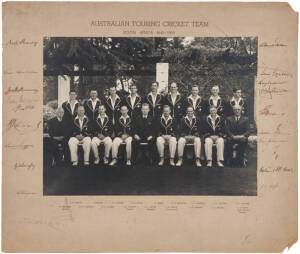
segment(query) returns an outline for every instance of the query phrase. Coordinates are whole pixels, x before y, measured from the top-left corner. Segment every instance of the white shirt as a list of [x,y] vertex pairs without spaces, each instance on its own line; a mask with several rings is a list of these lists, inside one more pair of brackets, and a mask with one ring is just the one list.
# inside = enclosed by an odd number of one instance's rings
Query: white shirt
[[215,106],[217,106],[217,103],[220,98],[220,96],[214,97],[215,96],[210,96],[210,99],[212,99],[214,107]]
[[241,97],[237,99],[234,97],[232,97],[231,101],[235,101],[235,104],[238,105],[239,105],[239,104],[242,99]]
[[157,97],[157,93],[155,96],[152,92],[149,94],[152,98],[153,104],[155,105]]
[[86,117],[85,115],[81,120],[78,116],[75,118],[78,118],[80,127],[81,130],[83,126],[83,122]]
[[178,96],[179,94],[178,92],[174,98],[172,94],[170,94],[171,96],[172,103],[174,106],[177,98],[177,94]]
[[161,118],[165,121],[166,124],[170,119],[171,121],[172,118],[169,114],[169,118],[168,116],[167,120],[163,114]]
[[195,118],[194,114],[193,117],[191,119],[187,116],[184,117],[190,122],[190,125],[192,125],[193,118],[194,120]]
[[136,99],[137,95],[132,96],[131,94],[130,96],[130,100],[132,108],[133,107]]
[[70,103],[70,101],[67,102],[70,104],[72,114],[74,114],[75,107],[78,102],[76,99],[73,105]]
[[115,103],[118,97],[119,99],[119,96],[117,95],[116,96],[114,101],[110,95],[109,97],[111,101],[112,107],[114,108],[115,107]]
[[126,119],[130,118],[129,117],[128,115],[125,117],[122,116],[119,118],[124,120],[124,123],[126,123]]
[[216,118],[214,119],[210,116],[212,115],[207,116],[211,119],[212,124],[214,131],[215,129],[215,123],[216,119],[220,116],[216,115]]
[[95,100],[92,100],[91,98],[89,99],[92,103],[92,107],[94,111],[96,106],[96,105],[99,100],[97,97]]
[[239,121],[240,117],[241,116],[235,116],[236,121]]
[[195,99],[191,94],[188,98],[190,98],[192,100],[193,108],[194,109],[196,109],[196,105],[197,101],[200,97],[198,94]]
[[104,121],[107,116],[106,113],[103,117],[99,114],[98,118],[100,119],[102,126],[104,122]]

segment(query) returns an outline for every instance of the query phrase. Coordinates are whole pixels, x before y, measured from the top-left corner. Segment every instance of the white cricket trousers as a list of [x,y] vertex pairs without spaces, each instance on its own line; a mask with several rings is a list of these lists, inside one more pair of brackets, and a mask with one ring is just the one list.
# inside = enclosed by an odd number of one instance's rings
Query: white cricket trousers
[[206,159],[209,161],[213,160],[212,159],[212,147],[214,143],[216,144],[217,152],[217,161],[223,161],[224,159],[224,139],[220,137],[216,139],[215,143],[212,138],[208,137],[205,140],[205,149]]
[[[120,146],[122,142],[123,144],[123,140],[119,137],[115,137],[112,144],[112,157],[113,159],[117,159],[118,155],[119,146]],[[124,141],[126,145],[126,148],[127,160],[130,160],[131,158],[131,153],[132,147],[131,145],[132,141],[132,137],[127,137]]]
[[178,157],[181,159],[183,157],[185,145],[188,143],[193,143],[194,145],[194,149],[195,157],[196,159],[200,159],[201,147],[201,142],[200,137],[196,137],[190,138],[188,139],[184,137],[180,137],[178,141]]
[[103,143],[104,145],[104,156],[107,158],[109,158],[109,155],[112,148],[112,143],[113,143],[111,138],[110,137],[106,137],[103,139],[102,140],[97,137],[93,137],[92,142],[91,140],[91,145],[92,149],[95,159],[99,159],[99,155],[98,146]]
[[164,147],[165,143],[169,144],[169,148],[170,158],[173,159],[174,159],[176,150],[176,146],[177,142],[175,137],[169,136],[159,136],[161,137],[157,137],[157,147],[160,158],[163,158],[164,156]]
[[84,153],[84,160],[85,162],[89,162],[89,158],[91,146],[91,138],[89,137],[84,137],[83,140],[79,141],[76,137],[71,137],[68,143],[70,151],[71,159],[72,162],[78,162],[78,145],[81,144],[82,144],[83,149]]

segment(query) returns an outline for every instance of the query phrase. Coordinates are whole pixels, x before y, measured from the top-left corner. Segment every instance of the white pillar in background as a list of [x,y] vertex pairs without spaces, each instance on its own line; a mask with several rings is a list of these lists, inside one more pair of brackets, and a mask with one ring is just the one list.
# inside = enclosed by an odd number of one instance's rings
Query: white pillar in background
[[71,78],[69,76],[65,75],[59,75],[58,78],[58,106],[62,106],[60,105],[65,101],[69,99],[70,86],[70,82]]
[[159,83],[159,86],[158,91],[160,92],[165,90],[167,93],[168,89],[168,78],[169,64],[167,63],[157,63],[156,66],[156,81],[160,82]]

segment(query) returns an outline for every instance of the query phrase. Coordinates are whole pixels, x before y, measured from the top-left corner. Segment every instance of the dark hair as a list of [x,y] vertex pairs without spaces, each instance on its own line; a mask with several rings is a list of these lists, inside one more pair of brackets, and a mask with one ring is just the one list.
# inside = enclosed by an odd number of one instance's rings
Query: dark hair
[[149,104],[148,103],[144,103],[143,102],[142,107],[144,106],[148,106],[149,108]]
[[159,86],[159,82],[157,81],[154,82],[150,85],[157,84],[155,85]]
[[239,90],[243,90],[242,89],[238,87],[234,87],[236,88],[233,88],[233,93],[235,93]]
[[77,93],[76,94],[78,93],[74,90],[70,90],[69,93],[69,94],[73,93]]

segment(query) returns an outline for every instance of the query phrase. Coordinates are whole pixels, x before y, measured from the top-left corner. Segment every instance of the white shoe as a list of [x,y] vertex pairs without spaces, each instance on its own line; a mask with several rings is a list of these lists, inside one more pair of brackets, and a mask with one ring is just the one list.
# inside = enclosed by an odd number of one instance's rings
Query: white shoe
[[105,157],[103,158],[105,166],[107,163],[108,165],[108,159]]
[[196,162],[196,166],[198,167],[202,167],[201,163],[199,159],[197,159]]
[[100,160],[101,159],[97,158],[94,160],[94,164],[97,165],[99,164]]
[[176,166],[180,167],[180,165],[181,167],[183,162],[182,159],[179,159],[177,163],[176,162]]
[[218,167],[224,167],[224,166],[221,161],[218,161],[217,163]]
[[112,166],[114,166],[117,162],[116,158],[115,160],[114,158],[109,165]]
[[127,166],[131,166],[131,161],[129,160],[127,160],[126,164]]
[[212,167],[212,161],[208,161],[206,166],[208,167]]
[[163,166],[164,162],[164,159],[163,158],[159,161],[158,166]]
[[73,163],[72,161],[72,166],[78,166],[78,161],[74,161]]
[[89,164],[88,160],[87,162],[86,160],[84,163],[84,166],[88,166]]
[[175,166],[174,159],[170,159],[170,164],[171,166]]

